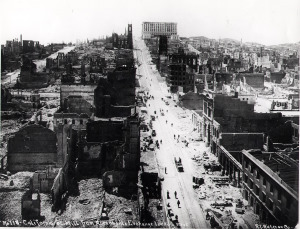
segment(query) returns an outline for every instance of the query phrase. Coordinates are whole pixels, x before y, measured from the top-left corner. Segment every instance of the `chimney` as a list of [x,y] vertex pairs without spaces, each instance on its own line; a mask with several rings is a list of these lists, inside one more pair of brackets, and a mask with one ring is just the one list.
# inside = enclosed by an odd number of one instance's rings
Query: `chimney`
[[20,40],[21,46],[23,45],[22,42],[22,33],[20,36]]

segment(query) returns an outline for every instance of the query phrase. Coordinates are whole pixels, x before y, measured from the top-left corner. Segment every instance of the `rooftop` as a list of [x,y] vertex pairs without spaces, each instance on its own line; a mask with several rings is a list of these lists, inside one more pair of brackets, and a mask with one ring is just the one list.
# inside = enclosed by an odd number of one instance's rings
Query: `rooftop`
[[267,169],[265,169],[266,171],[273,179],[278,181],[281,185],[285,186],[284,183],[290,188],[295,192],[297,192],[297,197],[298,199],[299,183],[299,166],[298,164],[287,157],[283,156],[278,153],[267,152],[267,153],[260,151],[254,151],[248,150],[250,151],[243,151],[243,153],[247,156],[251,155],[253,159],[257,162],[257,160],[261,162],[259,163],[255,163],[256,165],[257,166],[263,169],[264,165],[271,171],[267,171]]

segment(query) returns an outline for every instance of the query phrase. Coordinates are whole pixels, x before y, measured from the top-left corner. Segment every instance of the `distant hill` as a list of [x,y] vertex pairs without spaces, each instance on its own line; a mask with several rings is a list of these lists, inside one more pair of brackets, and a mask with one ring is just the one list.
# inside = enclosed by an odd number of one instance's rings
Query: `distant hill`
[[192,36],[194,37],[190,37],[188,38],[198,39],[209,40],[213,40],[204,36]]
[[252,45],[264,47],[266,45],[259,44],[261,43],[253,42],[246,42],[242,44],[248,45]]
[[294,50],[299,50],[300,48],[300,42],[296,42],[298,43],[288,43],[276,45],[267,46],[267,47],[274,48],[280,48],[278,49],[283,48],[288,48]]
[[[281,49],[300,50],[300,41],[296,43],[290,43],[275,45],[271,45],[267,46],[256,42],[243,42],[243,44],[247,46],[251,46],[255,45],[256,46],[269,48],[280,49]],[[240,44],[240,41],[230,38],[221,38],[220,41],[226,43]],[[204,36],[191,36],[193,37],[189,37],[189,39],[193,39],[206,40],[213,41],[217,41],[219,40],[209,38]]]
[[240,43],[240,41],[234,39],[228,38],[224,38],[220,39],[220,41],[228,43]]

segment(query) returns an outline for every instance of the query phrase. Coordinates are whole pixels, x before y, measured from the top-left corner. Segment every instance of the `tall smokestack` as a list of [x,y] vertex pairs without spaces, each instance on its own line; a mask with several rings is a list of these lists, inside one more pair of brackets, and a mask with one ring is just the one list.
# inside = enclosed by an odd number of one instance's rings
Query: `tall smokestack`
[[21,47],[22,45],[22,35],[21,33],[20,37]]

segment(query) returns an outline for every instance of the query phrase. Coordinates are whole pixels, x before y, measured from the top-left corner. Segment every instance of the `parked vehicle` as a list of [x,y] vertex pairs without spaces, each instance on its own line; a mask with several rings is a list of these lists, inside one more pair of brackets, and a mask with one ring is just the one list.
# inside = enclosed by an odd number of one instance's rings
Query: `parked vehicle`
[[152,134],[151,134],[153,137],[156,136],[156,131],[154,130],[152,130]]
[[182,164],[180,156],[178,160],[177,160],[175,156],[174,158],[175,164],[178,171],[180,172],[184,172],[184,171]]
[[243,214],[245,213],[245,208],[242,200],[238,200],[237,204],[236,205],[235,211],[238,213]]
[[217,202],[216,200],[215,202],[210,205],[214,208],[227,207],[233,206],[232,205],[232,203],[227,201],[219,201]]

